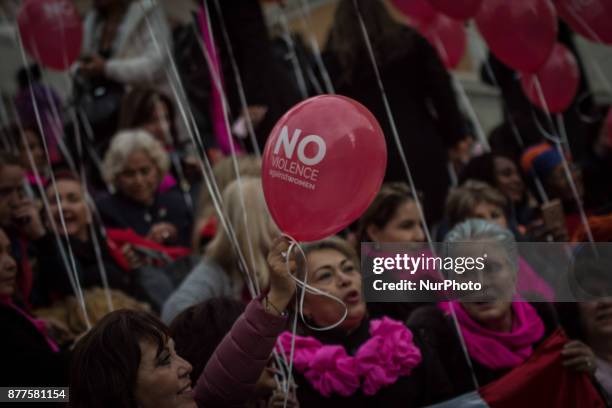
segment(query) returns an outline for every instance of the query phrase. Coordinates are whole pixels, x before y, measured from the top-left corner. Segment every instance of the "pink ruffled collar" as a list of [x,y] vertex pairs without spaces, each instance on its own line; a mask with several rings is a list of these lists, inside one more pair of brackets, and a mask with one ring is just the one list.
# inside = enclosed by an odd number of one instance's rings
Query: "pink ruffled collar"
[[[382,320],[371,320],[369,330],[371,338],[361,345],[353,357],[348,355],[344,347],[336,345],[324,345],[313,337],[295,336],[294,365],[295,369],[302,374],[321,395],[328,397],[334,393],[344,396],[349,396],[355,393],[361,386],[365,395],[374,395],[383,387],[394,384],[400,376],[408,376],[421,361],[421,353],[414,343],[411,331],[402,323],[383,316]],[[285,332],[278,338],[285,352],[290,354],[292,333]]]

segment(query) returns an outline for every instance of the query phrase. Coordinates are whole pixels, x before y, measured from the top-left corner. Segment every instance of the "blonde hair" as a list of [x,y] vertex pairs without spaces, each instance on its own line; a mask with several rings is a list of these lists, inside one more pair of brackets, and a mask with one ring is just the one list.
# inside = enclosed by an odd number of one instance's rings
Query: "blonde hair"
[[113,138],[104,158],[102,169],[103,177],[106,182],[114,187],[117,176],[122,172],[131,154],[138,151],[141,151],[148,155],[159,171],[159,182],[168,171],[170,163],[168,155],[161,144],[152,136],[147,131],[139,129],[119,131]]
[[[196,211],[194,226],[192,233],[192,247],[194,251],[201,252],[201,238],[200,233],[202,228],[209,220],[209,218],[215,214],[215,210],[211,196],[207,188],[203,188],[199,195]],[[236,179],[237,176],[233,166],[233,162],[232,158],[228,156],[216,163],[213,168],[213,175],[221,194],[229,184]],[[260,177],[261,173],[261,160],[255,156],[251,155],[236,156],[239,174],[243,177]]]
[[[347,241],[337,236],[333,236],[325,239],[313,242],[302,244],[302,249],[306,256],[311,253],[316,251],[329,249],[334,250],[344,255],[347,259],[351,261],[358,270],[361,270],[359,256],[354,247]],[[299,257],[299,263],[304,262]],[[303,267],[302,270],[303,275]]]
[[[264,197],[260,178],[248,177],[243,177],[240,184],[237,179],[229,184],[223,193],[223,210],[226,217],[233,228],[238,245],[250,271],[256,274],[261,288],[267,287],[269,280],[269,271],[266,258],[274,238],[279,232],[271,218]],[[220,222],[217,233],[206,249],[205,256],[210,258],[220,265],[231,274],[233,279],[240,279],[240,271],[238,267],[237,254],[227,233]],[[240,194],[243,195],[245,206],[241,203]],[[245,215],[247,224],[245,226]]]

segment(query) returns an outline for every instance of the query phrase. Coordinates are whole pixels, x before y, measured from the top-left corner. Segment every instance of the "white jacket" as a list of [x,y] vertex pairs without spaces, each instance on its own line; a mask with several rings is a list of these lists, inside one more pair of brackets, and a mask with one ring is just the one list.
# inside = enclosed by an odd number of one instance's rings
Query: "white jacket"
[[[168,55],[167,49],[171,46],[171,35],[162,9],[150,0],[133,0],[130,5],[118,29],[117,35],[112,45],[113,52],[111,58],[106,62],[105,73],[108,78],[129,86],[146,86],[151,87],[170,96],[170,90],[165,69],[167,65]],[[82,55],[97,54],[102,27],[101,20],[96,10],[92,9],[85,18]]]

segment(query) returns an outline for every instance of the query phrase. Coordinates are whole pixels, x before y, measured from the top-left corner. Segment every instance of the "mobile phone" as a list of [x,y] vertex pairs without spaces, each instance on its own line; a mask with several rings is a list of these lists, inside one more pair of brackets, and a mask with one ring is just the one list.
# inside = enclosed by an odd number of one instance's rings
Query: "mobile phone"
[[565,217],[562,204],[559,199],[554,199],[541,205],[541,209],[542,219],[547,229],[552,229],[561,227],[566,228]]

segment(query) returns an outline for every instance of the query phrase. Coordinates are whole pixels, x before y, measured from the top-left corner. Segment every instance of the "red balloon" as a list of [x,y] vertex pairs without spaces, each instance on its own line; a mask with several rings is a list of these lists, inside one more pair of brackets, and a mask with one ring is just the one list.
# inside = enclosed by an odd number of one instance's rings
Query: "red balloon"
[[34,59],[46,67],[58,70],[64,70],[70,67],[80,55],[83,33],[83,29],[81,19],[72,1],[68,0],[26,0],[21,7],[17,19],[23,46]]
[[534,72],[546,61],[552,50],[556,40],[557,32],[557,21],[555,8],[549,0],[488,0],[483,2],[476,18],[478,28],[494,55],[508,66],[523,72]]
[[405,16],[412,22],[419,23],[426,23],[431,22],[437,13],[433,7],[425,0],[393,0],[391,1],[395,8]]
[[[554,113],[563,111],[569,107],[575,96],[578,88],[580,77],[580,72],[574,55],[564,46],[557,42],[549,58],[541,68],[536,72],[531,74],[523,74],[521,81],[523,91],[531,102],[536,106],[544,110],[547,106],[549,112]],[[539,81],[543,97],[546,103],[545,107],[537,87],[536,78]]]
[[336,95],[320,95],[306,100],[293,107],[278,121],[267,140],[263,156],[262,179],[265,198],[272,217],[280,229],[297,240],[306,241],[317,240],[337,233],[359,217],[368,207],[380,188],[386,170],[387,152],[383,133],[376,119],[364,106],[349,98]]
[[476,15],[481,5],[482,0],[429,0],[435,9],[444,14],[452,18],[459,20],[466,20]]
[[555,0],[555,4],[558,12],[562,19],[568,23],[573,30],[590,40],[603,43],[612,44],[612,2],[609,0]]
[[458,66],[465,52],[466,46],[466,34],[463,22],[451,19],[439,13],[429,24],[419,24],[415,25],[418,31],[434,46],[445,66],[450,69]]

